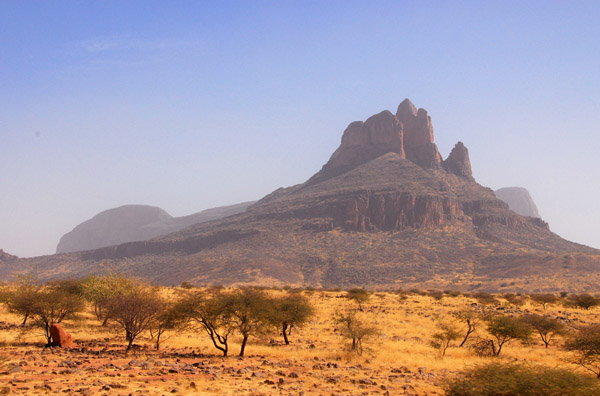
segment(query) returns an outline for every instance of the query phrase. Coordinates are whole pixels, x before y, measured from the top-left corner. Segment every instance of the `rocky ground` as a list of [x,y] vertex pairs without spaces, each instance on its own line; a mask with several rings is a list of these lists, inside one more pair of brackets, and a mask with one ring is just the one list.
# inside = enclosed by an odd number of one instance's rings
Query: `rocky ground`
[[273,359],[265,356],[233,357],[226,358],[206,355],[191,351],[169,349],[160,353],[147,349],[139,349],[128,355],[123,354],[121,345],[113,345],[108,342],[95,342],[69,349],[45,348],[37,346],[9,347],[0,348],[3,353],[9,355],[11,362],[0,375],[2,385],[0,394],[26,394],[137,395],[189,394],[284,395],[411,395],[441,394],[437,391],[424,391],[424,385],[439,385],[441,375],[429,372],[426,368],[412,370],[405,366],[389,367],[382,366],[374,367],[356,363],[327,361],[318,357],[310,358]]

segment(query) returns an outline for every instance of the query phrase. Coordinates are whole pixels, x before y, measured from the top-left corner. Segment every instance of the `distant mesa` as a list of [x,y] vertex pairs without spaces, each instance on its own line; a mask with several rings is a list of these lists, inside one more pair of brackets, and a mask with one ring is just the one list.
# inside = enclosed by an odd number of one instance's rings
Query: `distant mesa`
[[[237,213],[208,222],[199,222],[197,217],[185,224],[197,223],[184,229],[146,240],[129,242],[80,252],[17,260],[14,265],[0,265],[0,280],[31,270],[47,278],[70,278],[101,272],[108,267],[163,284],[179,284],[184,281],[199,285],[263,285],[268,286],[359,287],[394,290],[401,288],[533,291],[600,291],[600,251],[565,240],[552,232],[531,204],[523,217],[512,202],[513,210],[490,189],[474,181],[468,149],[459,141],[444,160],[435,143],[432,120],[425,109],[417,109],[407,98],[398,107],[396,113],[383,111],[367,119],[350,123],[343,133],[340,145],[321,169],[304,183],[275,190],[250,206],[238,208]],[[147,207],[126,223],[114,218],[125,214],[104,213],[91,220],[95,234],[105,238],[105,243],[115,243],[108,235],[126,235],[143,230],[145,239],[155,229],[178,222],[159,209]],[[72,233],[84,235],[82,223]]]
[[527,216],[537,218],[541,218],[537,208],[532,198],[527,189],[520,187],[506,187],[494,191],[497,198],[507,203],[513,211],[523,216]]
[[144,205],[127,205],[107,210],[80,224],[61,238],[57,248],[57,253],[64,253],[89,250],[136,241],[142,241],[181,230],[191,225],[217,219],[242,212],[254,202],[246,202],[238,204],[209,209],[191,215],[180,217],[173,217],[161,208]]
[[6,262],[13,261],[18,259],[18,257],[13,255],[9,254],[2,249],[0,249],[0,261]]

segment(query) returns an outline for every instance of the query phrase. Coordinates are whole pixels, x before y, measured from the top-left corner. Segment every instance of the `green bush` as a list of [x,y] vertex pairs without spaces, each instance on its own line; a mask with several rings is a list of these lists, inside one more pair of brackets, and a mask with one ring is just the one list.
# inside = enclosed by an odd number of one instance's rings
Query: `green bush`
[[472,368],[457,378],[448,382],[445,387],[447,396],[588,396],[600,395],[600,383],[592,377],[574,373],[565,369],[529,365],[516,363],[506,364],[494,362]]

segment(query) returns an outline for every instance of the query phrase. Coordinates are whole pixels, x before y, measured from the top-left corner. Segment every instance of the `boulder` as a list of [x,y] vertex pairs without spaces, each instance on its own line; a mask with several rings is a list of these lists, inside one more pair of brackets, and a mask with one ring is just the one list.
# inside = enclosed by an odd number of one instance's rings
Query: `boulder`
[[72,336],[64,330],[60,324],[56,323],[50,327],[51,340],[52,340],[49,346],[56,347],[61,347],[65,348],[74,346],[74,342]]

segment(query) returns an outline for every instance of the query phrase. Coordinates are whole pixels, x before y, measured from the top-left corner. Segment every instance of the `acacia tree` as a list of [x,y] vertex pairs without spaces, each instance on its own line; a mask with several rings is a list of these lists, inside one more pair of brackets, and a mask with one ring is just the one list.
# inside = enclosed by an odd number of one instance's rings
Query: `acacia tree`
[[578,308],[581,308],[585,310],[588,310],[593,307],[600,305],[600,299],[596,297],[586,293],[583,294],[573,295],[569,297],[570,304]]
[[378,334],[377,330],[373,325],[363,318],[358,316],[355,312],[349,312],[342,314],[337,314],[334,320],[337,324],[341,325],[341,335],[345,338],[351,340],[351,345],[350,350],[360,354],[363,352],[363,341],[366,339]]
[[10,312],[23,317],[22,326],[26,325],[27,321],[32,314],[32,308],[34,307],[34,303],[39,299],[39,294],[42,288],[42,286],[36,283],[32,276],[20,276],[15,286],[7,288],[7,289],[2,296],[2,302],[4,302]]
[[86,278],[81,281],[81,295],[93,305],[94,313],[96,317],[104,326],[108,323],[110,316],[107,304],[112,297],[125,294],[139,286],[140,281],[128,277],[122,274],[112,273],[100,276],[92,275]]
[[487,319],[487,331],[494,337],[490,341],[490,345],[493,355],[498,356],[500,353],[504,345],[512,340],[520,340],[524,341],[528,340],[533,330],[525,321],[520,318],[501,315],[493,316]]
[[569,338],[565,346],[566,349],[574,353],[573,362],[574,363],[592,372],[600,379],[600,324],[594,324],[579,328],[577,332]]
[[63,319],[81,312],[84,308],[83,300],[79,296],[72,294],[60,289],[53,289],[47,288],[36,293],[34,301],[32,302],[30,314],[35,324],[43,329],[48,345],[52,343],[50,330],[53,324],[62,322]]
[[523,317],[523,320],[531,326],[540,336],[545,345],[547,349],[551,341],[556,335],[560,335],[564,334],[564,326],[562,323],[555,319],[534,314],[528,314]]
[[458,346],[462,348],[467,341],[470,335],[476,331],[476,327],[480,324],[480,317],[478,313],[472,309],[464,309],[453,313],[456,318],[465,323],[467,327],[465,335],[462,341]]
[[161,307],[164,303],[153,287],[139,283],[134,289],[108,297],[103,303],[106,310],[106,314],[118,324],[125,332],[125,337],[127,342],[126,353],[131,349],[134,341],[138,335],[148,328],[159,312]]
[[445,356],[446,351],[452,341],[459,339],[461,335],[459,331],[451,324],[447,323],[441,323],[439,327],[440,331],[434,334],[431,346],[440,350],[442,356]]
[[219,290],[215,290],[210,293],[204,293],[200,292],[188,295],[184,300],[177,304],[177,308],[182,314],[190,320],[200,325],[210,338],[215,348],[223,353],[223,357],[228,355],[229,347],[228,343],[229,337],[233,330],[231,323],[230,311],[229,306],[230,302],[225,294]]
[[548,305],[556,303],[558,301],[558,297],[555,295],[551,293],[544,293],[542,294],[535,294],[531,295],[531,299],[535,302],[542,305],[544,311],[545,310],[546,310]]
[[242,335],[242,341],[239,356],[244,356],[245,349],[249,336],[256,336],[266,332],[270,324],[270,320],[273,316],[272,311],[274,307],[273,300],[266,295],[263,291],[253,288],[243,288],[230,293],[226,297],[228,311],[229,309],[230,326]]
[[270,322],[275,326],[281,329],[281,331],[285,344],[289,344],[288,334],[289,336],[293,327],[299,327],[306,323],[314,313],[312,306],[307,298],[298,293],[289,294],[273,300],[273,306],[271,312]]
[[156,350],[159,350],[165,332],[183,327],[187,320],[185,312],[181,310],[179,305],[174,302],[169,302],[162,300],[157,312],[149,326],[151,339],[155,340],[155,346]]
[[345,297],[356,302],[358,306],[359,311],[363,311],[363,304],[367,302],[368,301],[370,297],[369,293],[365,290],[361,288],[352,288],[347,291]]

